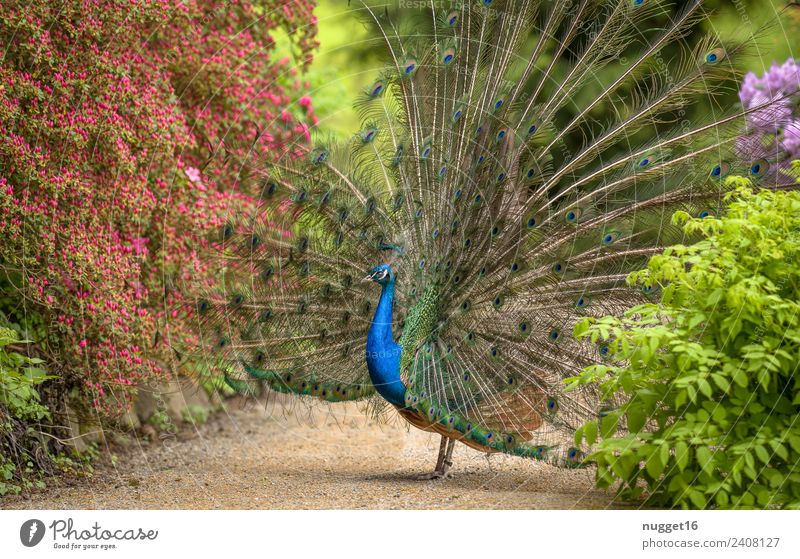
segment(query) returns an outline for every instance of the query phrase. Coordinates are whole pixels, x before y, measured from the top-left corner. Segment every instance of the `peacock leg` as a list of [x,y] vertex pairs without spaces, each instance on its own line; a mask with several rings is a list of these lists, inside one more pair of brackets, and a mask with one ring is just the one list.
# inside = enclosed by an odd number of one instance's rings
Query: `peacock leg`
[[453,465],[452,458],[452,454],[456,443],[455,439],[448,438],[448,444],[445,456],[441,468],[443,477],[451,477],[453,474],[448,474],[449,468]]
[[415,476],[415,480],[426,480],[437,479],[444,476],[444,466],[446,447],[448,443],[448,438],[442,436],[436,466],[433,472],[422,474]]

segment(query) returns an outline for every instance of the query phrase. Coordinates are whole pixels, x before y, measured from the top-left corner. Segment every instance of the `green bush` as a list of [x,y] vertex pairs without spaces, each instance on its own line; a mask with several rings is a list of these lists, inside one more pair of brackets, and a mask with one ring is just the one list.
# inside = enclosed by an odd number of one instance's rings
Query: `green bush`
[[672,220],[683,225],[688,235],[700,235],[701,241],[691,246],[675,246],[652,258],[645,270],[630,274],[629,284],[640,284],[646,293],[661,293],[661,302],[635,306],[619,318],[584,319],[575,327],[575,335],[596,342],[606,362],[585,369],[571,384],[597,383],[610,407],[598,420],[585,424],[575,437],[596,446],[589,458],[596,461],[598,486],[608,487],[618,483],[622,498],[646,497],[648,505],[689,508],[800,508],[800,342],[800,192],[751,191],[745,179],[733,178],[727,185],[735,187],[726,197],[727,208],[722,218],[693,218],[679,211]]
[[50,378],[38,365],[43,361],[18,352],[27,341],[19,339],[17,332],[9,328],[0,326],[0,495],[12,492],[17,492],[32,485],[31,477],[36,477],[34,463],[37,459],[34,450],[39,445],[32,425],[51,419],[48,409],[41,404],[37,385]]

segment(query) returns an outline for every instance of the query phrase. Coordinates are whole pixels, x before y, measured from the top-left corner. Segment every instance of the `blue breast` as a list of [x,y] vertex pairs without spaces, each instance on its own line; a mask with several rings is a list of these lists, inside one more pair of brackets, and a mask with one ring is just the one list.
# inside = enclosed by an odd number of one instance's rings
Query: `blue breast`
[[399,406],[404,406],[405,387],[400,379],[400,362],[402,350],[400,345],[394,342],[392,331],[394,285],[393,281],[383,286],[379,303],[377,308],[368,334],[365,355],[367,367],[373,384],[380,395],[392,404]]

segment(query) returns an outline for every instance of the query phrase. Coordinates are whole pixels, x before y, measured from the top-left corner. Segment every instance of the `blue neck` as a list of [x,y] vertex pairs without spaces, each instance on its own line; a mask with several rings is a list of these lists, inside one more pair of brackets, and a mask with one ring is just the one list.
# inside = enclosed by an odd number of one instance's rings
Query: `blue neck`
[[405,387],[400,378],[400,367],[401,347],[395,343],[392,331],[393,313],[393,301],[395,286],[393,279],[383,286],[379,302],[368,334],[366,348],[366,361],[372,382],[379,394],[391,403],[400,406],[404,406]]

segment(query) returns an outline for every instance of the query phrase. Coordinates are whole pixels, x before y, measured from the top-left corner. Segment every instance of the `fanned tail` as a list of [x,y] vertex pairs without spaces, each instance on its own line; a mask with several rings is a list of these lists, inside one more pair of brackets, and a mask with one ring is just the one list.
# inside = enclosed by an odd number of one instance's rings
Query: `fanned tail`
[[265,166],[257,174],[265,205],[264,215],[231,221],[220,233],[221,288],[197,301],[198,324],[209,352],[230,364],[243,379],[264,379],[275,389],[336,401],[373,395],[363,358],[367,332],[378,294],[360,279],[388,254],[397,279],[394,320],[402,351],[401,372],[408,385],[403,416],[419,426],[452,436],[478,448],[543,459],[562,465],[579,464],[588,449],[575,446],[572,435],[585,421],[604,413],[592,388],[564,394],[562,380],[605,358],[604,346],[573,340],[570,332],[581,316],[613,314],[659,293],[657,284],[634,293],[623,280],[666,246],[683,241],[683,232],[669,221],[676,210],[711,218],[718,212],[726,174],[743,172],[769,186],[781,186],[771,161],[747,161],[737,157],[734,144],[742,129],[743,111],[724,102],[738,76],[737,59],[745,54],[745,44],[724,44],[716,35],[694,39],[697,24],[705,17],[701,0],[688,1],[676,12],[669,2],[658,0],[582,0],[573,3],[526,0],[484,0],[442,9],[434,2],[409,21],[397,23],[389,11],[361,4],[357,11],[386,50],[387,63],[356,102],[364,123],[347,143],[319,141],[301,159]]

